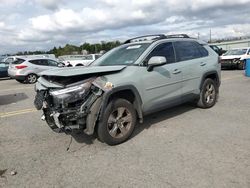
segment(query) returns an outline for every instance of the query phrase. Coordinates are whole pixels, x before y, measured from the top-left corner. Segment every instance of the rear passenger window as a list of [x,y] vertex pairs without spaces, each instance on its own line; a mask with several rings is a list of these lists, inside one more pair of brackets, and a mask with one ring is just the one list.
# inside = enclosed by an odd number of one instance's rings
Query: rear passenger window
[[196,42],[190,41],[176,41],[178,42],[174,42],[175,51],[176,53],[176,57],[177,61],[184,61],[199,58],[203,57],[208,56],[208,53],[206,49],[202,46]]
[[159,44],[150,54],[147,58],[147,62],[151,57],[156,56],[164,56],[166,59],[168,64],[169,63],[174,63],[175,61],[175,56],[173,46],[171,42],[166,43],[160,44]]
[[35,65],[46,66],[48,66],[48,61],[45,59],[38,59],[34,60],[30,60],[29,62]]

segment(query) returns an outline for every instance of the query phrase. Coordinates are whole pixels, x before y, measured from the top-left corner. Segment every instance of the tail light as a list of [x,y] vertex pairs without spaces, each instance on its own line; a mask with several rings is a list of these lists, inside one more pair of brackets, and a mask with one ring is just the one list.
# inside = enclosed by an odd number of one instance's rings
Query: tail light
[[23,69],[27,67],[26,65],[18,65],[14,67],[17,69]]

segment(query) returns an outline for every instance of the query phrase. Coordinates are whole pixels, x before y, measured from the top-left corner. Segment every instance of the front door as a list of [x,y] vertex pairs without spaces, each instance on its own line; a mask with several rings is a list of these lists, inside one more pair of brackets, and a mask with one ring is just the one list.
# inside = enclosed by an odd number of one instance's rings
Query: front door
[[173,46],[171,41],[166,43],[162,43],[155,47],[153,51],[149,55],[146,59],[146,63],[152,56],[164,56],[167,60],[167,64],[158,67],[154,67],[153,71],[149,72],[147,71],[147,67],[141,67],[140,77],[142,76],[144,88],[143,96],[142,96],[144,104],[143,105],[143,110],[146,114],[154,111],[159,110],[168,106],[171,106],[181,102],[182,78],[182,69],[180,63],[176,63],[174,51]]

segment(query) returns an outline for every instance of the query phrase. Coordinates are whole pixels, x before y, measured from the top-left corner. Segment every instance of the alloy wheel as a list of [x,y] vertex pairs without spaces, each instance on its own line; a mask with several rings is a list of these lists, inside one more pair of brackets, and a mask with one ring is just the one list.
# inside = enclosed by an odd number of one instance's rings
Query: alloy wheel
[[29,74],[31,75],[28,75],[27,80],[29,83],[35,83],[37,79],[37,76],[33,74]]
[[208,84],[206,87],[205,96],[205,100],[207,104],[210,104],[214,102],[216,95],[216,93],[215,88],[213,84]]
[[130,112],[127,108],[123,107],[119,107],[111,113],[108,119],[107,127],[108,129],[109,134],[114,138],[121,138],[127,135],[132,125],[132,116]]

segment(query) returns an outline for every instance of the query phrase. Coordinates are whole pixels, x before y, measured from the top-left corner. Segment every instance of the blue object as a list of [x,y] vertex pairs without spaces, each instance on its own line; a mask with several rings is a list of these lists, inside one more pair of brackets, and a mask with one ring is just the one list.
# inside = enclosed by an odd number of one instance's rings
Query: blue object
[[246,61],[245,74],[247,77],[250,77],[250,59],[247,59]]

